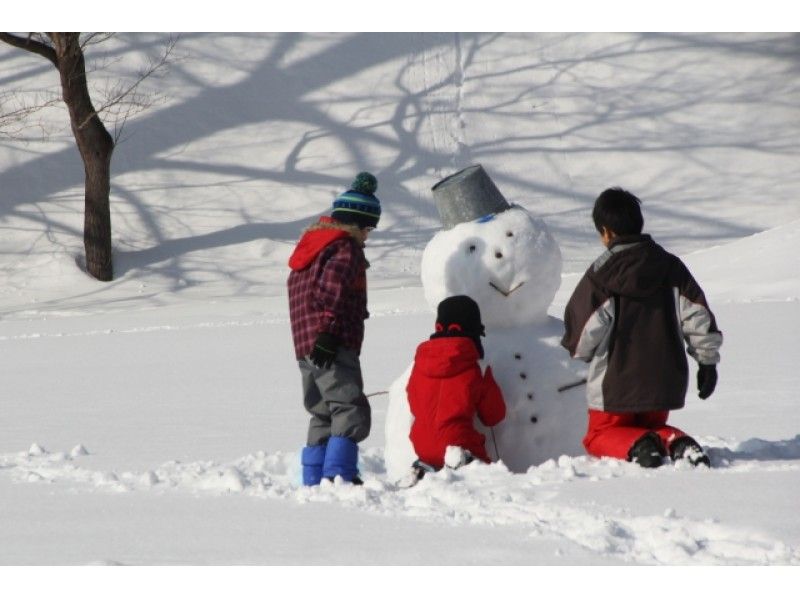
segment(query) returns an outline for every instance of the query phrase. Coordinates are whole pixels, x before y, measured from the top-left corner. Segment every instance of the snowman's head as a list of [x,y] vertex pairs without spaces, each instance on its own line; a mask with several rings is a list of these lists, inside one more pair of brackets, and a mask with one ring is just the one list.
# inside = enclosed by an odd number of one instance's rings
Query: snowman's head
[[559,286],[562,266],[559,247],[542,221],[533,218],[527,210],[517,206],[480,221],[459,224],[451,229],[438,232],[427,245],[422,257],[421,276],[426,299],[432,308],[447,297],[455,295],[468,295],[478,303],[487,330],[502,328],[539,321],[545,318],[547,310]]

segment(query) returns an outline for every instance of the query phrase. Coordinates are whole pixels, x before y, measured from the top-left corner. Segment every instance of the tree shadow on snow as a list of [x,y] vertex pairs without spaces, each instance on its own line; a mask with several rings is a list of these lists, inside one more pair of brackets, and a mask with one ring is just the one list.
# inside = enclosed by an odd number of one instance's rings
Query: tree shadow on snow
[[[768,210],[773,199],[762,191],[775,183],[755,169],[721,168],[707,159],[708,152],[736,150],[752,155],[796,158],[800,153],[798,123],[759,120],[759,115],[797,105],[798,35],[570,34],[315,34],[208,34],[183,35],[188,54],[171,66],[169,77],[191,93],[181,103],[143,113],[127,126],[132,136],[117,149],[112,166],[112,202],[131,209],[147,247],[115,250],[118,276],[139,268],[153,268],[177,280],[188,280],[197,264],[183,262],[189,253],[262,239],[289,244],[326,207],[294,195],[292,190],[318,186],[341,191],[343,182],[333,171],[371,169],[377,174],[387,223],[369,244],[379,257],[402,249],[420,252],[440,224],[429,189],[441,177],[477,161],[486,164],[506,197],[544,218],[560,243],[570,250],[597,243],[589,218],[592,201],[602,187],[626,183],[606,177],[602,169],[627,157],[660,160],[649,181],[637,181],[646,191],[644,213],[668,245],[694,239],[697,243],[753,235],[758,227],[720,217],[713,208],[721,193],[700,192],[712,181],[725,181],[733,197],[758,197],[760,209]],[[200,233],[189,230],[183,238],[164,231],[161,217],[181,221],[180,209],[154,217],[147,190],[134,187],[136,173],[161,171],[183,179],[196,175],[220,188],[220,206],[235,184],[264,186],[265,200],[281,205],[284,222],[259,222],[243,213],[240,224]],[[84,183],[76,148],[71,146],[10,166],[0,173],[0,220],[13,215],[32,226],[78,234],[78,230],[47,220],[48,209],[33,209]],[[288,143],[282,164],[259,165],[231,163],[220,146],[218,160],[194,159],[184,150],[194,142],[232,130],[267,123],[290,123],[297,136]],[[740,77],[702,71],[705,62],[726,53],[770,59],[759,72]],[[243,74],[231,83],[212,85],[200,80],[190,67],[210,58]],[[158,54],[163,36],[122,34],[110,60],[130,51]],[[317,142],[334,140],[341,151],[326,170],[304,168],[304,157],[314,153]],[[471,139],[468,122],[518,122],[512,133]],[[369,83],[340,97],[320,91],[356,76]],[[17,87],[44,69],[32,58],[31,66],[3,80]],[[363,111],[381,103],[394,105],[390,117],[369,118]],[[739,116],[736,123],[715,122],[702,116],[729,109]],[[295,59],[293,53],[304,43],[326,41],[320,51]],[[336,117],[331,104],[364,105],[348,118]],[[254,152],[270,147],[270,139],[250,139],[245,131],[241,142],[251,144]],[[572,164],[592,165],[593,174],[573,179]],[[246,49],[229,55],[213,47],[234,42]],[[470,89],[491,90],[478,101],[469,95]],[[504,60],[512,48],[518,53],[506,70]],[[612,83],[595,73],[614,71]],[[522,172],[503,167],[508,164],[524,165]],[[375,147],[390,159],[374,159]],[[72,210],[81,211],[83,202],[74,200]]]

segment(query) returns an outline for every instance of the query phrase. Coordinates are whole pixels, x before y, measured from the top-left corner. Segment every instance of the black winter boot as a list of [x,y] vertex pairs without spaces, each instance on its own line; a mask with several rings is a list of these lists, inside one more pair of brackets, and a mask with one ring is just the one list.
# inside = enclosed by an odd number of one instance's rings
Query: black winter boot
[[426,473],[433,473],[437,471],[437,469],[429,464],[417,459],[413,464],[409,473],[397,482],[398,488],[409,488],[415,485],[424,477]]
[[689,436],[682,436],[670,444],[670,456],[674,462],[680,459],[686,459],[691,465],[696,466],[702,464],[708,467],[711,466],[709,457],[703,451],[701,446],[694,439]]
[[632,446],[628,453],[628,460],[646,468],[655,468],[662,465],[663,459],[667,454],[660,437],[654,432],[650,431],[641,436]]
[[[364,482],[357,474],[353,476],[351,480],[345,482],[351,484],[355,486],[361,486]],[[326,477],[325,479],[333,483],[336,479],[333,477]]]

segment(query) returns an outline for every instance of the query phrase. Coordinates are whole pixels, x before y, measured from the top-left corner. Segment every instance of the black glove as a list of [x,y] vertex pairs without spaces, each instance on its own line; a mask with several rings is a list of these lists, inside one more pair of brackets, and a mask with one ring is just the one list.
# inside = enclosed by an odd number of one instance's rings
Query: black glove
[[700,364],[697,375],[697,380],[698,394],[701,399],[706,399],[713,393],[718,379],[718,375],[714,364]]
[[309,356],[310,360],[316,367],[321,368],[329,369],[334,362],[340,341],[336,336],[326,332],[322,332],[317,335],[314,347]]

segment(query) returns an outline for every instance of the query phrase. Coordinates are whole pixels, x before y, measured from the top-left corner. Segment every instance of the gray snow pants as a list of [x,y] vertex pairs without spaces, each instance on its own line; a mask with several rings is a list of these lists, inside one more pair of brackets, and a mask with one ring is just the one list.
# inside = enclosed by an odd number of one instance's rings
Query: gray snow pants
[[363,392],[363,383],[359,359],[357,352],[340,348],[330,369],[318,368],[307,357],[298,361],[301,373],[305,408],[311,415],[308,433],[307,445],[311,446],[325,443],[330,436],[340,436],[345,437],[357,443],[365,439],[369,434],[371,426],[371,408]]

